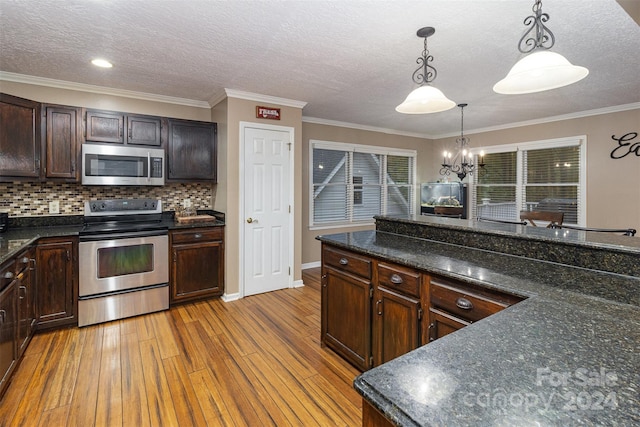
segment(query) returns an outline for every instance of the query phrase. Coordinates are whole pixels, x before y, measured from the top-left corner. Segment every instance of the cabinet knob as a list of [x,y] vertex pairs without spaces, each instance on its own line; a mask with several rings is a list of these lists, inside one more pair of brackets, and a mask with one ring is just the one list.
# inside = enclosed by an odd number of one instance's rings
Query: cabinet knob
[[348,265],[348,259],[344,258],[341,258],[339,261],[340,264],[343,265]]
[[466,310],[470,310],[474,307],[473,306],[472,302],[465,298],[459,297],[456,301],[456,306],[461,309]]
[[8,279],[13,279],[14,277],[14,273],[13,273],[9,271],[7,272],[3,275],[3,278]]
[[395,284],[402,284],[403,282],[403,280],[401,276],[397,274],[392,274],[391,278],[390,276],[390,281]]

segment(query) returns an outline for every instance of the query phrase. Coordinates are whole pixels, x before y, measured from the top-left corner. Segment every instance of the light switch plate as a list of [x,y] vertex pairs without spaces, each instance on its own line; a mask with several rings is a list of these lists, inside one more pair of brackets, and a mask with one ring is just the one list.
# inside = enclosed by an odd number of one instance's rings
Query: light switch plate
[[183,202],[183,206],[184,208],[188,208],[191,207],[191,200],[189,199],[184,199]]
[[49,204],[49,213],[52,214],[59,214],[60,208],[59,201],[50,201]]

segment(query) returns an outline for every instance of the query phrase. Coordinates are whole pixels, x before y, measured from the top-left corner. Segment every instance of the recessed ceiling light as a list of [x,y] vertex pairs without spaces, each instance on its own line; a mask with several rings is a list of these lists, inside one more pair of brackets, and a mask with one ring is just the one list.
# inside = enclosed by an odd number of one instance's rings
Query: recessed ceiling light
[[114,65],[110,62],[106,60],[102,59],[93,59],[91,62],[93,65],[104,68],[112,68],[113,66]]

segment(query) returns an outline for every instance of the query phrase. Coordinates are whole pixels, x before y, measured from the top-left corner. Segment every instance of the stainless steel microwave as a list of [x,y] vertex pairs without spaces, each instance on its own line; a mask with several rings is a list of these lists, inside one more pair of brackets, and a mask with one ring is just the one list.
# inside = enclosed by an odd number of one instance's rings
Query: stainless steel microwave
[[83,185],[118,185],[159,186],[164,185],[165,153],[163,149],[114,145],[82,144],[82,177],[81,181]]

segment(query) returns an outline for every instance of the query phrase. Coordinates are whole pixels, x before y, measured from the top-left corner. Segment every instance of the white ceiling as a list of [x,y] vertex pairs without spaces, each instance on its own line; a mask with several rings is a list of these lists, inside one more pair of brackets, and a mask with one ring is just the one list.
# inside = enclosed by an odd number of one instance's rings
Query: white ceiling
[[[525,29],[523,19],[531,14],[532,0],[272,0],[268,1],[160,0],[0,0],[0,68],[6,80],[12,73],[207,102],[221,98],[225,88],[308,102],[303,111],[305,120],[337,121],[431,137],[447,136],[459,132],[460,120],[459,109],[428,115],[402,115],[394,109],[416,85],[410,80],[424,43],[415,33],[418,28],[431,25],[437,30],[428,43],[438,74],[433,84],[456,102],[470,104],[465,110],[465,131],[504,127],[508,125],[595,110],[605,111],[640,107],[640,27],[615,0],[543,0],[543,11],[550,15],[548,26],[557,38],[553,50],[566,56],[572,63],[589,68],[589,77],[571,86],[535,94],[510,96],[493,93],[492,88],[521,56],[516,46]],[[94,57],[105,57],[114,63],[112,70],[99,69],[88,64]],[[619,0],[634,5],[635,0]]]

